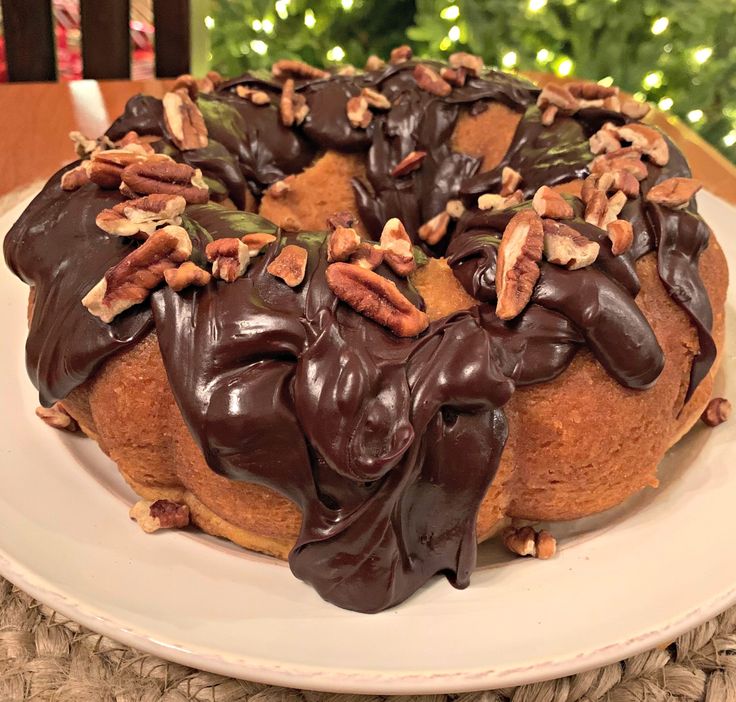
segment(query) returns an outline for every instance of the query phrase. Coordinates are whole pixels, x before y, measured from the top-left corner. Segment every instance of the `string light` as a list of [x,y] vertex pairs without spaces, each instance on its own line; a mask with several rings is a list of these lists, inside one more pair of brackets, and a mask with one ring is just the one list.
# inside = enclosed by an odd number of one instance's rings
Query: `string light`
[[518,57],[516,51],[509,51],[503,55],[501,61],[502,65],[506,68],[513,68],[517,63]]
[[537,52],[536,56],[536,60],[540,63],[544,64],[552,60],[554,54],[544,47]]
[[723,142],[725,146],[730,147],[736,145],[736,130],[732,130],[723,137]]
[[211,16],[207,15],[206,17],[205,15],[204,22],[205,26],[208,30],[212,30],[215,26],[215,19]]
[[664,97],[659,100],[658,105],[659,109],[665,111],[669,111],[673,106],[674,102],[672,98],[668,97]]
[[456,24],[449,29],[448,34],[448,38],[453,42],[457,42],[460,38],[460,33],[461,35],[460,29]]
[[659,17],[652,23],[651,30],[652,34],[657,35],[661,34],[668,28],[669,24],[669,19],[666,17]]
[[445,36],[439,43],[439,47],[441,51],[446,51],[452,47],[452,41],[449,37]]
[[547,4],[547,0],[529,0],[528,7],[529,11],[533,12],[537,12],[544,8]]
[[277,14],[282,20],[286,20],[289,15],[288,10],[289,0],[276,0],[274,7]]
[[265,33],[270,34],[274,31],[274,23],[269,19],[263,19],[262,22],[262,28]]
[[457,5],[452,5],[444,8],[440,13],[441,18],[449,21],[453,21],[457,19],[460,14],[460,9]]
[[313,28],[316,24],[316,18],[312,9],[306,9],[304,16],[304,23],[309,29]]
[[562,77],[567,76],[571,74],[574,67],[573,61],[569,58],[563,58],[558,64],[555,70],[558,75]]
[[701,47],[693,52],[693,57],[696,63],[701,64],[705,63],[712,55],[713,51],[712,47]]
[[326,52],[326,56],[329,61],[338,62],[342,61],[345,57],[345,52],[343,48],[337,45]]
[[250,48],[255,52],[261,55],[266,54],[268,50],[268,46],[265,42],[261,40],[255,39],[256,40],[251,40],[250,44]]
[[252,27],[254,31],[259,32],[262,30],[262,24],[260,20],[256,19],[254,19],[251,24]]
[[343,10],[348,11],[352,9],[354,2],[354,0],[341,0],[341,5],[343,9]]
[[652,71],[647,73],[642,80],[642,86],[646,89],[655,89],[661,87],[663,82],[663,75],[662,71]]
[[614,80],[612,76],[607,76],[597,81],[598,84],[605,87],[610,87],[614,84]]
[[687,119],[692,123],[698,122],[703,119],[704,114],[701,109],[695,109],[687,112]]

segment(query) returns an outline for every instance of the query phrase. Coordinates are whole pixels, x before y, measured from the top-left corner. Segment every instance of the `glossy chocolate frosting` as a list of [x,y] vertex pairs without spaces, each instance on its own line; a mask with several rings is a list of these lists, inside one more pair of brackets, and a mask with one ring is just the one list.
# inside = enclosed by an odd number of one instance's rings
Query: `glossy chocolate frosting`
[[[154,325],[173,394],[211,469],[230,478],[263,484],[294,500],[304,514],[300,536],[290,556],[291,569],[330,602],[357,611],[376,612],[403,601],[436,573],[445,573],[456,587],[467,586],[475,561],[475,527],[478,508],[495,474],[508,432],[502,408],[517,386],[548,381],[563,372],[579,348],[585,344],[613,377],[627,388],[644,389],[656,382],[665,361],[655,335],[634,301],[640,286],[634,263],[656,249],[659,272],[666,289],[691,317],[701,339],[689,390],[690,394],[715,360],[710,302],[698,273],[698,260],[710,233],[694,210],[666,210],[638,199],[628,203],[622,215],[634,224],[635,242],[630,252],[614,257],[604,232],[582,221],[579,200],[572,226],[601,245],[599,259],[589,268],[571,272],[544,262],[530,306],[512,322],[501,322],[494,313],[496,245],[513,212],[487,213],[473,207],[478,194],[498,191],[505,164],[521,172],[526,197],[540,186],[585,177],[591,157],[586,139],[606,121],[622,122],[620,114],[587,109],[543,128],[535,102],[538,89],[509,75],[493,72],[439,98],[417,88],[410,62],[378,72],[297,82],[311,109],[303,125],[292,130],[282,126],[277,113],[280,84],[250,74],[222,85],[215,94],[197,98],[209,130],[208,147],[179,153],[167,133],[160,100],[136,95],[107,133],[114,141],[130,130],[163,137],[154,147],[203,170],[215,200],[228,196],[242,208],[247,188],[258,198],[271,183],[304,169],[326,148],[365,154],[367,179],[353,183],[361,219],[374,240],[389,217],[400,217],[411,235],[452,198],[462,197],[470,209],[446,239],[427,253],[447,253],[455,275],[479,305],[437,321],[416,339],[400,338],[339,302],[326,285],[325,233],[283,234],[259,216],[233,212],[214,204],[188,207],[185,221],[199,261],[206,241],[253,231],[277,232],[277,238],[236,283],[213,281],[206,287],[177,293],[162,287],[145,302],[105,325],[81,306],[81,297],[136,244],[105,234],[94,225],[96,213],[122,200],[121,195],[88,185],[73,193],[62,192],[58,173],[29,207],[5,239],[5,256],[13,271],[35,289],[35,305],[27,345],[28,370],[44,405],[63,398],[89,378],[110,355],[137,342]],[[509,151],[498,168],[479,174],[480,160],[451,150],[451,134],[463,110],[481,111],[489,101],[500,101],[523,115]],[[377,113],[366,131],[350,127],[344,102],[367,85],[380,90],[393,102],[389,112]],[[304,247],[309,253],[306,281],[293,290],[265,270],[286,242]],[[690,174],[678,150],[670,143],[671,160],[664,169],[651,165],[642,193],[664,178]],[[420,170],[396,179],[389,171],[412,150],[428,151]],[[237,84],[268,91],[274,104],[261,108],[234,94]],[[382,265],[377,272],[394,281],[417,306],[424,304],[414,288]]]

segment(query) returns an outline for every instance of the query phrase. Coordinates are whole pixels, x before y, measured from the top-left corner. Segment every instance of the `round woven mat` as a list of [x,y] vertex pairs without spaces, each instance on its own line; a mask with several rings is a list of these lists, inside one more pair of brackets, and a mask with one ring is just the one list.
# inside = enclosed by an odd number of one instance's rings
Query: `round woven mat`
[[683,636],[666,649],[656,649],[597,670],[553,681],[500,690],[475,693],[386,698],[354,695],[342,695],[293,690],[226,678],[174,664],[129,648],[106,637],[95,634],[46,607],[0,578],[0,702],[28,700],[64,702],[370,702],[387,699],[414,702],[652,702],[676,701],[736,702],[736,606]]

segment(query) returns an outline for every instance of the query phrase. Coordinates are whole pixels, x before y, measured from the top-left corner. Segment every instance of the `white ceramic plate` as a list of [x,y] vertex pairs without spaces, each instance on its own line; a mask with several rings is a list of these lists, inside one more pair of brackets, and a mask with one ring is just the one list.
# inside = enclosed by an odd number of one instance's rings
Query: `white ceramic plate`
[[[458,592],[440,577],[399,608],[377,615],[359,615],[324,604],[311,589],[294,578],[285,564],[243,551],[216,539],[192,533],[161,532],[149,537],[127,518],[127,507],[134,499],[112,464],[91,441],[52,430],[33,416],[37,399],[24,371],[26,289],[0,264],[0,358],[4,372],[0,376],[0,573],[24,590],[82,624],[132,646],[181,663],[236,677],[306,689],[387,694],[454,692],[502,687],[552,678],[604,665],[670,640],[736,602],[736,541],[732,537],[736,489],[736,420],[712,431],[700,425],[667,456],[661,467],[662,488],[644,492],[607,514],[559,527],[561,553],[552,561],[509,560],[493,545],[481,547],[480,566],[469,589]],[[730,260],[736,262],[736,243],[732,230],[736,211],[709,194],[699,197],[703,214],[717,232]],[[736,400],[736,358],[730,341],[716,392]],[[729,292],[729,316],[733,330],[736,287]],[[0,221],[1,232],[12,222],[17,210]]]

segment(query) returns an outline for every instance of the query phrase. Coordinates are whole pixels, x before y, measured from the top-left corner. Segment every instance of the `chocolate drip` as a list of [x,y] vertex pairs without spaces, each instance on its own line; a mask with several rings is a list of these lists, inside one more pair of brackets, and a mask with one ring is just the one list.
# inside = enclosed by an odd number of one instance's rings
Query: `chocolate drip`
[[[62,398],[90,377],[106,358],[142,338],[154,321],[170,385],[183,416],[211,468],[229,478],[267,485],[292,499],[303,511],[302,529],[289,561],[295,574],[313,585],[324,598],[346,608],[374,612],[399,603],[436,573],[445,572],[458,588],[467,585],[475,560],[475,521],[479,505],[495,474],[508,431],[502,409],[516,387],[558,377],[584,343],[619,382],[630,388],[647,388],[661,372],[663,357],[653,332],[632,300],[639,290],[635,259],[657,248],[659,273],[670,295],[691,315],[701,338],[689,392],[699,383],[715,359],[710,305],[697,271],[698,257],[707,243],[708,229],[693,211],[674,212],[631,200],[622,214],[634,224],[635,242],[630,253],[613,257],[605,233],[580,221],[580,202],[572,226],[602,246],[595,266],[574,273],[545,264],[531,304],[515,321],[501,322],[494,313],[496,244],[512,213],[470,212],[431,254],[447,249],[455,275],[480,304],[435,322],[418,339],[399,339],[338,301],[325,284],[324,234],[281,235],[235,284],[212,281],[207,287],[175,293],[167,288],[105,325],[82,308],[81,297],[136,244],[100,232],[93,222],[98,212],[119,202],[122,196],[89,185],[74,193],[61,192],[57,173],[16,224],[5,241],[5,255],[14,272],[37,290],[27,349],[29,373],[45,404]],[[107,133],[116,140],[130,130],[161,137],[154,147],[203,170],[217,196],[244,205],[247,186],[255,196],[276,180],[303,170],[325,149],[365,153],[366,180],[353,183],[362,221],[376,239],[387,217],[400,216],[411,233],[460,194],[470,207],[479,193],[498,190],[504,164],[519,170],[527,197],[539,186],[585,177],[591,157],[586,139],[605,121],[623,118],[602,110],[583,110],[543,128],[533,103],[538,90],[515,77],[493,72],[439,98],[416,87],[412,62],[357,76],[296,82],[311,111],[298,128],[284,129],[278,115],[279,84],[249,75],[223,85],[216,94],[197,98],[210,134],[207,148],[179,153],[167,133],[160,100],[135,96]],[[478,173],[480,160],[451,151],[451,135],[462,110],[478,111],[490,101],[499,101],[524,114],[502,165],[487,173]],[[206,240],[277,229],[263,218],[210,205],[187,208],[185,223],[194,240],[196,261]],[[293,291],[265,270],[285,242],[297,243],[310,253],[306,281]],[[367,86],[380,89],[393,103],[388,113],[376,113],[367,131],[349,127],[344,102]],[[671,162],[662,170],[651,165],[642,193],[663,178],[689,174],[680,153],[671,145]],[[412,150],[428,151],[421,169],[398,179],[390,170]],[[273,104],[259,107],[232,92],[239,83],[268,92]],[[418,307],[424,304],[412,286],[381,267],[380,274],[391,278]]]

